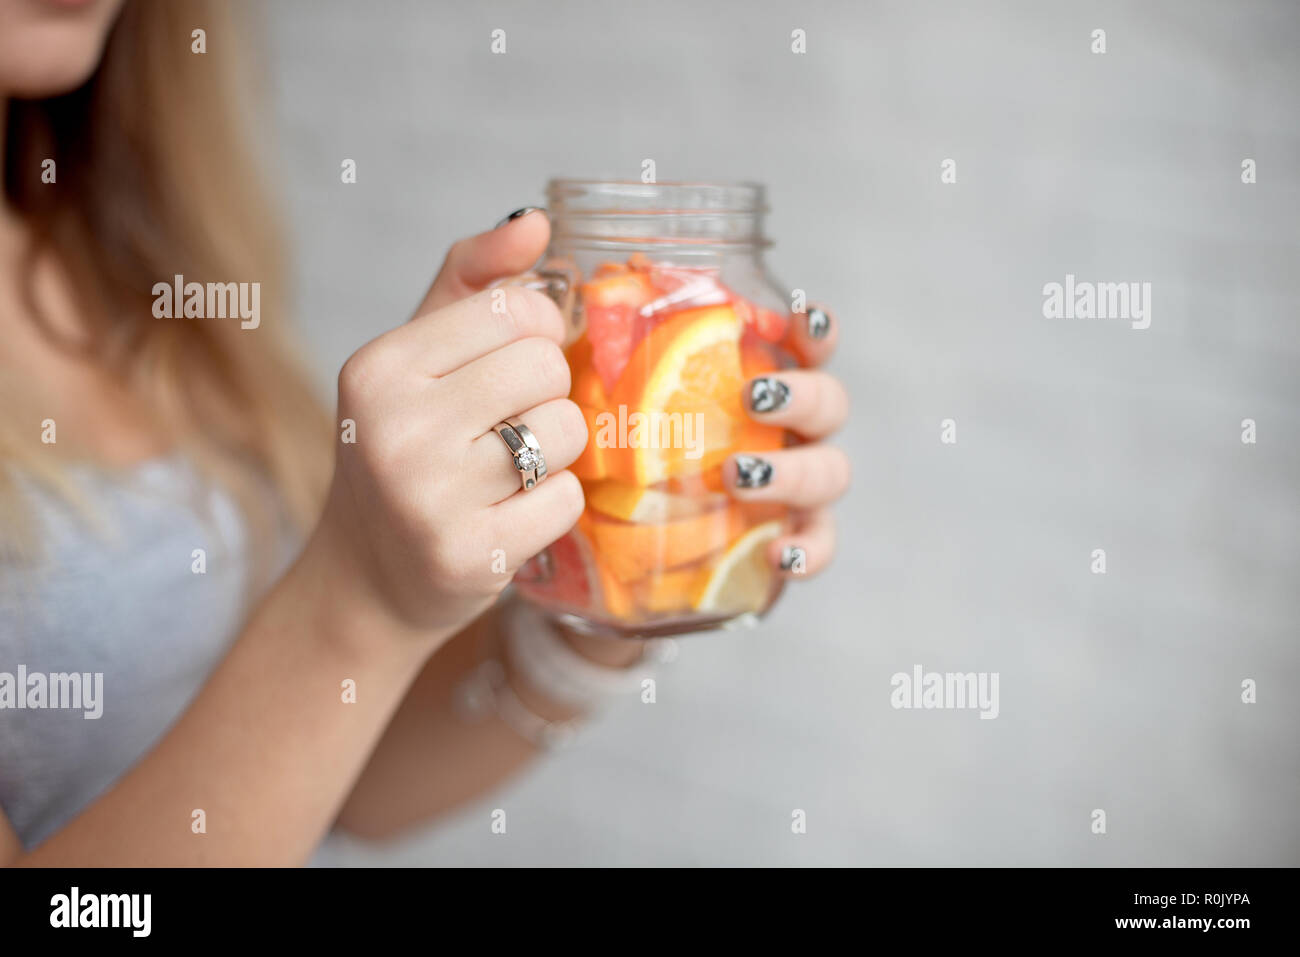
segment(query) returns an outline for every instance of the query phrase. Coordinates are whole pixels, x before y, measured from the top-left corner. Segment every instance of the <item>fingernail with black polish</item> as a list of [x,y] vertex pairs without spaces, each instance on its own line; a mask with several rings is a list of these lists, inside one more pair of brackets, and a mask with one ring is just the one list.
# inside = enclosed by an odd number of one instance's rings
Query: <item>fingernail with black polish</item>
[[773,468],[770,462],[758,457],[743,455],[737,455],[735,459],[736,469],[736,487],[744,489],[759,488],[765,486],[771,481],[773,474]]
[[494,228],[499,228],[530,213],[538,211],[546,212],[543,207],[530,207],[524,207],[514,211],[500,221]]
[[792,571],[797,574],[803,572],[806,567],[806,551],[800,546],[786,546],[782,552],[780,566],[783,571]]
[[788,405],[790,398],[790,390],[787,384],[778,379],[770,377],[761,377],[753,380],[750,384],[750,408],[757,413],[767,413],[782,410]]
[[814,339],[823,339],[830,333],[831,321],[829,315],[822,309],[814,307],[807,310],[807,327],[810,337]]

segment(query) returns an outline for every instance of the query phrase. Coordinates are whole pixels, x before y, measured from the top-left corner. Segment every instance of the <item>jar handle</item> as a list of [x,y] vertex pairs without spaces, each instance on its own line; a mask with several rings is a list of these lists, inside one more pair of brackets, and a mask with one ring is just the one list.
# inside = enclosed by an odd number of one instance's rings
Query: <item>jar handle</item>
[[544,262],[533,270],[492,283],[493,288],[501,286],[521,286],[542,292],[556,304],[564,320],[566,333],[563,344],[566,348],[580,337],[585,330],[585,318],[581,302],[576,294],[581,275],[576,266],[569,260],[554,258]]

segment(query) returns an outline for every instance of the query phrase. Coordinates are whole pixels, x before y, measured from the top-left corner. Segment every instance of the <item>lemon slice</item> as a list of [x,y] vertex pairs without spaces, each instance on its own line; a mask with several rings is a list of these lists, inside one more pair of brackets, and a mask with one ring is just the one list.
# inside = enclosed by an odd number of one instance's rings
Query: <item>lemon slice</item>
[[612,479],[593,484],[587,489],[586,500],[589,507],[605,514],[628,522],[658,524],[692,516],[718,507],[727,500],[723,493],[707,493],[703,495],[684,495],[639,486]]
[[766,546],[783,531],[783,523],[777,519],[756,526],[736,540],[722,556],[701,586],[693,602],[693,608],[699,612],[728,613],[756,612],[762,610],[770,592],[775,573],[766,558]]

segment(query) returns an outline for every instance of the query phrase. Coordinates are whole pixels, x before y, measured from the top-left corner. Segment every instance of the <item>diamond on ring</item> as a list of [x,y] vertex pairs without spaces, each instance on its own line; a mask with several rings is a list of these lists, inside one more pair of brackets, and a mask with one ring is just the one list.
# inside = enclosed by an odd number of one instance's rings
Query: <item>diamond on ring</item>
[[533,489],[543,481],[547,475],[545,459],[540,446],[532,432],[521,422],[500,422],[494,429],[506,445],[511,457],[512,464],[519,474],[522,489],[526,491]]

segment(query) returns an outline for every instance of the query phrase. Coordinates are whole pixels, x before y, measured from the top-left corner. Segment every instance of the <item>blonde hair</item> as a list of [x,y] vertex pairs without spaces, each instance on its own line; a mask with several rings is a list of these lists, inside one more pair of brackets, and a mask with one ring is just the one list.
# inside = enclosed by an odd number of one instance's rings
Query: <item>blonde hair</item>
[[[284,328],[286,271],[277,229],[238,120],[249,114],[233,20],[236,12],[220,0],[127,0],[96,71],[83,86],[67,94],[36,101],[11,100],[5,121],[4,192],[31,231],[30,263],[51,253],[72,278],[90,333],[89,344],[61,341],[41,317],[30,280],[24,296],[44,335],[65,349],[86,352],[148,404],[165,436],[234,492],[254,530],[270,528],[283,509],[302,528],[315,518],[329,473],[330,426],[306,375],[295,359]],[[257,329],[241,329],[238,319],[156,319],[153,314],[153,286],[178,274],[195,281],[259,281],[263,321]],[[0,482],[12,465],[67,491],[62,464],[40,440],[35,418],[8,414],[0,422]],[[22,528],[25,511],[9,480],[0,500],[4,529]],[[191,32],[197,24],[207,31],[207,53],[191,53]],[[57,186],[42,184],[40,177],[44,158],[56,159]],[[4,396],[11,410],[22,396]],[[279,495],[267,496],[267,480]]]

